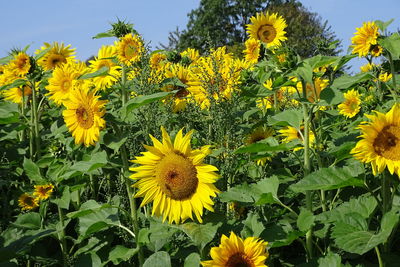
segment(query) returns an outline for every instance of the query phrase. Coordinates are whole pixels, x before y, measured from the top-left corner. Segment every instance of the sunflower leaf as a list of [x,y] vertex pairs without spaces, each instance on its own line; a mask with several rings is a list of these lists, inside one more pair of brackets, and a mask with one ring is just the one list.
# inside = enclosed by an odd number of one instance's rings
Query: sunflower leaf
[[395,20],[393,19],[388,20],[390,21],[384,22],[380,20],[376,20],[375,23],[383,33],[389,25]]
[[42,176],[39,168],[31,159],[25,158],[24,157],[23,167],[26,174],[32,182],[39,184],[44,182],[45,181]]
[[214,224],[210,223],[204,224],[188,223],[183,224],[179,227],[183,231],[191,238],[195,245],[203,249],[214,237],[222,223]]
[[153,254],[147,258],[143,265],[143,267],[171,267],[171,261],[170,257],[168,253],[164,251],[160,251]]
[[333,85],[332,83],[332,88],[341,89],[349,89],[354,85],[358,83],[373,79],[374,78],[372,74],[368,73],[361,73],[353,76],[348,75],[344,75],[334,80]]
[[49,47],[48,48],[41,50],[37,55],[36,54],[34,58],[36,59],[34,60],[37,60],[43,57],[46,53],[52,49],[53,48]]
[[390,36],[381,40],[379,40],[379,44],[383,47],[390,52],[394,60],[396,60],[400,58],[400,34],[396,32]]
[[113,31],[106,31],[108,32],[99,33],[92,37],[92,39],[97,39],[109,37],[114,37],[114,35]]
[[200,266],[200,255],[198,253],[192,252],[194,253],[189,254],[185,259],[184,263],[184,267]]
[[1,102],[0,105],[0,124],[9,124],[14,123],[19,121],[19,115],[18,108],[18,104],[9,102]]
[[88,79],[100,76],[104,76],[108,74],[109,70],[110,69],[106,66],[103,66],[98,70],[92,73],[90,73],[84,74],[78,77],[78,80],[81,80]]
[[297,129],[300,129],[300,125],[302,124],[303,116],[301,110],[291,109],[290,110],[286,110],[271,117],[269,121],[270,124],[275,125],[277,124],[282,125],[288,124],[292,126]]

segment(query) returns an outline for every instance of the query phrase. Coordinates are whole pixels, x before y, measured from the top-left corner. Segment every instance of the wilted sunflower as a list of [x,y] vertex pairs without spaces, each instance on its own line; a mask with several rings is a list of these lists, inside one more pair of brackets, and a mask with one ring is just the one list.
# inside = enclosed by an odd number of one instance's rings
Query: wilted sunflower
[[248,237],[244,240],[231,232],[229,238],[222,234],[220,246],[211,248],[210,253],[212,260],[206,261],[201,262],[202,266],[207,267],[233,267],[237,266],[250,267],[261,267],[266,266],[265,262],[269,255],[268,251],[266,249],[267,244],[269,243],[255,237]]
[[48,81],[49,84],[45,88],[50,92],[46,95],[49,95],[49,99],[54,101],[58,105],[62,105],[63,101],[69,98],[70,91],[73,89],[73,86],[79,76],[85,73],[86,69],[87,69],[85,63],[82,62],[78,63],[70,62],[55,68],[52,74],[52,76]]
[[38,203],[38,199],[26,193],[25,193],[21,195],[18,200],[18,203],[22,210],[31,210],[39,206]]
[[14,58],[9,64],[11,69],[19,76],[23,76],[29,72],[31,66],[29,57],[26,53],[22,52],[19,52],[18,54],[14,56]]
[[54,187],[52,184],[48,184],[46,185],[36,185],[34,186],[35,190],[33,194],[39,200],[44,200],[48,199],[53,191]]
[[344,94],[345,101],[342,103],[338,105],[339,113],[347,117],[347,118],[351,118],[355,116],[360,110],[360,103],[361,105],[360,95],[357,90],[352,89],[345,93]]
[[106,75],[98,76],[93,78],[93,82],[97,90],[98,89],[103,90],[107,88],[112,86],[114,83],[118,81],[119,77],[121,77],[120,69],[122,68],[115,63],[110,59],[117,56],[117,51],[115,46],[103,46],[99,49],[97,57],[93,60],[89,61],[91,72],[95,72],[99,70],[103,67],[108,67],[108,74]]
[[38,60],[38,64],[42,66],[45,70],[51,70],[58,66],[59,66],[65,63],[69,60],[73,60],[75,52],[75,49],[70,49],[71,45],[64,46],[64,43],[59,44],[58,42],[53,42],[53,44],[46,43],[45,42],[43,47],[41,47],[41,49],[36,51],[36,55],[43,51],[47,49],[49,49],[44,56],[43,56]]
[[199,149],[192,149],[190,143],[193,130],[183,136],[182,129],[177,133],[173,143],[165,129],[161,126],[162,136],[162,143],[151,135],[150,136],[153,142],[153,146],[144,145],[148,151],[142,153],[143,156],[138,156],[132,162],[140,164],[141,166],[129,168],[130,170],[136,172],[129,177],[138,181],[133,185],[139,189],[135,196],[144,198],[141,204],[143,206],[153,201],[152,215],[162,216],[164,221],[168,218],[169,223],[175,222],[178,223],[182,222],[189,218],[193,219],[193,212],[196,216],[198,221],[202,222],[203,207],[213,212],[213,202],[210,197],[215,197],[219,191],[214,185],[215,181],[220,177],[215,173],[218,169],[212,165],[204,164],[203,160],[207,155],[211,153],[209,146],[204,146]]
[[139,36],[137,34],[133,35],[131,32],[120,39],[115,45],[117,48],[117,57],[119,61],[128,66],[130,66],[134,63],[138,62],[140,59],[142,55],[144,48],[143,43]]
[[283,17],[278,15],[276,12],[270,15],[267,11],[266,13],[257,13],[255,17],[254,16],[250,18],[251,24],[246,25],[248,34],[249,33],[250,37],[259,40],[265,44],[269,48],[281,45],[281,42],[287,40],[284,29],[288,26],[287,25]]
[[364,22],[362,27],[358,28],[356,28],[355,36],[350,40],[352,40],[353,54],[357,54],[358,52],[359,57],[366,56],[367,56],[370,51],[371,46],[377,44],[377,39],[379,35],[378,28],[378,26],[374,23],[376,22]]
[[252,38],[248,38],[250,39],[246,40],[245,45],[246,49],[243,51],[246,60],[254,64],[258,62],[258,59],[260,55],[260,41],[256,39]]
[[71,91],[69,95],[69,99],[64,101],[63,103],[66,108],[63,112],[64,121],[75,140],[75,144],[83,144],[87,147],[94,144],[99,140],[100,130],[105,127],[105,120],[102,118],[105,113],[104,107],[107,101],[103,100],[98,100],[100,96],[95,95],[95,90],[89,90],[81,88],[76,89]]
[[388,113],[384,114],[380,112],[375,111],[375,115],[366,115],[366,117],[372,121],[368,122],[362,122],[358,127],[362,133],[358,138],[362,138],[351,151],[355,158],[362,162],[371,163],[374,176],[375,175],[383,171],[387,167],[391,174],[396,173],[399,177],[400,173],[400,115],[400,104],[395,104]]

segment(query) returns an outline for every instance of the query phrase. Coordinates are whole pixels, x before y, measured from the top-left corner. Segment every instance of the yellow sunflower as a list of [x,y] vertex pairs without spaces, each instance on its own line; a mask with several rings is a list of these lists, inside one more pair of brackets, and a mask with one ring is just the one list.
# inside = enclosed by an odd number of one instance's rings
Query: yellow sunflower
[[[281,137],[283,137],[282,142],[288,143],[289,142],[294,140],[298,140],[301,141],[302,144],[304,144],[304,126],[301,126],[299,130],[294,127],[290,126],[287,126],[286,128],[279,130]],[[314,143],[315,139],[315,136],[313,132],[311,131],[309,131],[309,141],[310,145]],[[296,151],[302,149],[302,147],[298,147],[293,150]]]
[[366,117],[372,121],[368,122],[362,122],[358,127],[362,133],[358,138],[361,138],[351,152],[357,160],[367,163],[371,163],[374,176],[375,175],[383,171],[387,167],[391,174],[396,173],[399,177],[400,173],[400,118],[398,115],[400,111],[400,104],[395,104],[390,111],[385,114],[375,111],[375,115],[366,115]]
[[376,64],[372,63],[368,63],[360,67],[361,72],[367,72],[371,71],[374,67],[379,67]]
[[359,92],[353,89],[345,93],[344,94],[345,101],[342,103],[338,105],[339,113],[343,115],[348,118],[351,118],[355,116],[360,110],[360,105],[361,103],[360,96]]
[[49,184],[45,185],[35,185],[35,190],[33,194],[38,200],[44,200],[48,199],[53,191],[54,187],[52,184]]
[[256,39],[250,38],[245,42],[245,47],[247,48],[243,51],[246,60],[254,64],[258,62],[258,59],[260,55],[260,41]]
[[180,53],[181,57],[187,57],[192,60],[192,63],[196,63],[199,58],[200,58],[200,54],[198,50],[191,48],[187,48],[186,50]]
[[75,83],[78,82],[77,79],[80,75],[84,74],[87,70],[85,63],[82,62],[78,63],[70,62],[55,68],[52,74],[52,76],[48,81],[49,84],[45,87],[49,91],[48,95],[50,100],[54,101],[57,105],[61,105],[63,102],[69,98],[70,91],[73,89]]
[[88,90],[81,88],[70,90],[69,99],[64,101],[63,103],[66,108],[63,112],[64,121],[75,140],[75,144],[83,144],[87,147],[94,144],[99,140],[100,130],[105,127],[105,120],[102,118],[105,113],[104,107],[107,101],[103,100],[98,100],[100,96],[95,95],[95,90]]
[[392,74],[390,74],[386,72],[382,73],[379,75],[379,80],[382,82],[387,82],[392,78]]
[[[254,129],[246,138],[246,143],[248,144],[252,144],[265,139],[269,137],[273,136],[274,132],[275,131],[271,128],[257,127],[259,128]],[[264,165],[268,159],[269,160],[271,159],[268,157],[262,157],[264,158],[257,159],[256,163],[258,164],[256,165]]]
[[222,235],[220,246],[211,248],[210,255],[213,260],[205,261],[201,262],[202,266],[207,267],[233,267],[237,266],[250,267],[266,267],[265,262],[269,255],[266,247],[269,243],[255,237],[248,237],[244,240],[241,238],[235,235],[235,233],[231,232],[229,237]]
[[144,48],[143,43],[141,39],[137,34],[133,35],[131,32],[120,39],[115,45],[117,49],[117,57],[119,61],[128,66],[130,66],[134,63],[138,62],[140,59],[144,50]]
[[379,35],[378,28],[378,26],[374,23],[376,22],[364,22],[362,27],[360,28],[356,28],[355,36],[350,40],[352,40],[353,54],[357,54],[358,52],[359,57],[366,56],[367,56],[370,51],[371,46],[377,44],[377,39]]
[[38,64],[42,66],[45,70],[51,70],[55,69],[55,67],[59,66],[65,63],[70,60],[74,60],[75,49],[70,49],[71,45],[64,46],[64,43],[59,44],[58,42],[53,42],[53,44],[45,43],[43,44],[45,45],[35,52],[38,54],[44,50],[49,49],[43,57],[42,57],[38,60]]
[[89,61],[90,65],[89,67],[93,73],[94,72],[99,70],[103,67],[108,67],[108,74],[103,76],[98,76],[93,78],[93,83],[97,89],[104,90],[109,87],[116,83],[121,75],[120,71],[121,67],[114,63],[111,58],[117,56],[117,51],[115,46],[103,46],[99,49],[97,57],[93,60]]
[[153,146],[144,145],[148,151],[142,152],[142,156],[138,156],[132,162],[140,164],[141,166],[129,168],[130,170],[136,172],[129,177],[138,181],[133,185],[139,189],[135,196],[144,198],[141,204],[143,206],[153,201],[152,215],[162,216],[164,221],[168,218],[169,223],[175,222],[178,223],[183,222],[189,218],[193,219],[193,212],[196,216],[198,221],[202,222],[203,207],[213,212],[213,202],[211,198],[216,196],[220,191],[214,186],[215,181],[220,177],[215,173],[218,169],[212,165],[204,164],[203,160],[207,155],[211,153],[210,146],[204,146],[199,149],[192,149],[190,143],[193,130],[183,136],[182,129],[177,133],[173,143],[165,129],[161,126],[162,136],[162,143],[151,135],[150,136],[153,142]]
[[22,210],[31,210],[38,207],[38,199],[26,193],[25,193],[21,195],[18,200],[18,203]]
[[22,52],[19,52],[18,54],[14,56],[14,58],[9,64],[11,69],[19,76],[23,76],[29,72],[31,66],[29,57],[26,53]]
[[[168,91],[179,90],[172,97],[173,100],[172,109],[173,112],[178,112],[183,110],[186,108],[186,104],[191,101],[191,96],[190,91],[186,88],[188,87],[168,85],[161,88],[164,91]],[[188,85],[190,77],[190,69],[180,64],[172,64],[165,72],[165,78],[172,78],[177,77],[183,84]]]
[[254,16],[250,18],[251,24],[246,25],[248,34],[249,33],[250,37],[259,40],[265,44],[268,48],[280,46],[283,41],[287,40],[287,37],[285,37],[286,32],[284,30],[287,26],[287,25],[283,17],[278,15],[277,13],[270,14],[268,12],[264,13],[257,13],[255,17]]
[[18,104],[22,104],[23,100],[23,96],[26,97],[32,94],[32,90],[30,86],[28,85],[24,85],[20,87],[16,87],[8,89],[2,92],[4,99]]
[[371,55],[375,57],[379,57],[382,54],[383,50],[382,46],[378,45],[374,45],[371,49]]
[[162,69],[164,64],[163,63],[167,58],[167,56],[165,54],[161,53],[153,53],[150,57],[149,61],[151,69],[158,70]]

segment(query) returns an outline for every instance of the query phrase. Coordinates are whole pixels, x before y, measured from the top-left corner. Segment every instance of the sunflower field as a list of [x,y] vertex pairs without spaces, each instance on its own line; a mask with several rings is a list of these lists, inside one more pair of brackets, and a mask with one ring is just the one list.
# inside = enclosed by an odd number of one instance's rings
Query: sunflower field
[[[121,21],[111,24],[112,28],[93,38],[115,38],[114,44],[102,46],[95,57],[87,62],[76,60],[73,46],[58,42],[46,43],[31,55],[26,49],[12,49],[9,55],[0,59],[0,266],[185,266],[246,266],[400,266],[400,185],[400,34],[386,31],[389,22],[376,21],[366,22],[356,29],[347,56],[316,55],[310,58],[300,58],[286,44],[285,19],[277,13],[264,12],[253,15],[247,27],[248,38],[239,54],[228,47],[216,47],[203,54],[193,48],[182,51],[152,51],[131,24]],[[357,75],[346,74],[347,63],[355,57],[364,58],[366,63]]]

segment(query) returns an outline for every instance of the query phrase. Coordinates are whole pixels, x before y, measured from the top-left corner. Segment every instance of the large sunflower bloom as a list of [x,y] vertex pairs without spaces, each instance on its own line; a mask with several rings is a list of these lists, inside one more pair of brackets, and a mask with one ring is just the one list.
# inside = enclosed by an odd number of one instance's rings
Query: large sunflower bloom
[[18,203],[22,210],[31,210],[39,206],[38,203],[38,199],[26,193],[25,193],[21,195],[18,200]]
[[100,96],[95,95],[95,90],[79,89],[81,88],[70,91],[69,99],[64,101],[63,103],[66,108],[63,112],[64,121],[75,140],[76,144],[83,144],[88,147],[88,146],[93,145],[99,140],[100,130],[105,127],[105,120],[102,118],[105,113],[104,107],[107,101],[103,100],[98,100]]
[[117,56],[118,60],[128,66],[130,66],[134,63],[138,62],[140,59],[142,55],[144,48],[143,43],[139,36],[135,34],[133,36],[131,32],[120,39],[120,41],[116,42],[117,52]]
[[353,54],[357,54],[358,52],[359,57],[366,56],[367,56],[370,50],[371,46],[372,45],[376,45],[378,36],[379,36],[378,27],[374,22],[364,22],[362,27],[358,28],[356,28],[355,36],[350,40],[352,40]]
[[368,122],[362,122],[358,127],[363,133],[358,137],[361,138],[351,152],[354,156],[354,157],[362,162],[371,163],[374,176],[375,175],[383,171],[387,167],[391,174],[396,173],[399,177],[400,173],[400,118],[398,115],[400,112],[400,104],[395,104],[388,113],[384,114],[380,112],[375,111],[375,115],[366,115],[366,117],[372,121]]
[[268,258],[269,254],[266,247],[269,243],[255,237],[248,237],[244,240],[231,232],[229,237],[222,235],[220,246],[211,248],[210,255],[213,260],[205,261],[201,262],[202,266],[207,267],[233,267],[237,266],[252,267],[261,267],[266,266],[264,261]]
[[248,34],[249,33],[250,37],[259,40],[264,43],[265,43],[268,48],[280,46],[283,41],[287,40],[284,29],[288,26],[287,25],[283,17],[278,15],[277,13],[270,14],[268,12],[264,13],[257,13],[255,17],[254,16],[250,18],[251,24],[246,25]]
[[183,136],[182,129],[178,132],[173,143],[165,129],[161,126],[162,136],[162,143],[150,135],[154,145],[150,146],[144,145],[148,152],[142,152],[142,156],[138,156],[132,162],[140,164],[141,166],[129,168],[130,170],[136,172],[129,177],[138,181],[133,185],[139,189],[135,196],[144,198],[141,204],[143,206],[153,201],[152,215],[162,216],[164,221],[168,218],[169,223],[175,222],[178,223],[182,222],[189,218],[193,219],[193,212],[196,216],[198,221],[202,222],[203,207],[213,212],[213,202],[210,197],[215,197],[219,190],[214,186],[214,182],[220,177],[215,173],[218,169],[212,165],[204,164],[203,160],[207,155],[211,153],[209,146],[204,146],[199,149],[191,149],[190,142],[193,130]]
[[356,90],[352,89],[345,93],[344,94],[345,101],[342,103],[338,105],[339,113],[347,117],[347,118],[351,118],[355,116],[360,110],[360,103],[361,105],[360,95]]
[[44,50],[49,49],[43,57],[42,57],[38,60],[38,64],[42,66],[45,70],[51,70],[55,69],[55,67],[59,66],[65,63],[70,60],[74,60],[75,49],[70,49],[71,45],[64,46],[64,43],[59,44],[58,42],[53,42],[53,44],[46,43],[45,42],[43,47],[41,47],[41,49],[36,51],[36,54],[38,54]]
[[117,51],[115,46],[102,46],[98,52],[98,56],[93,60],[89,61],[90,65],[90,69],[94,72],[100,70],[103,66],[108,68],[108,75],[98,76],[93,78],[93,82],[96,88],[102,90],[112,86],[118,80],[121,75],[120,71],[121,67],[114,63],[110,58],[117,56]]

